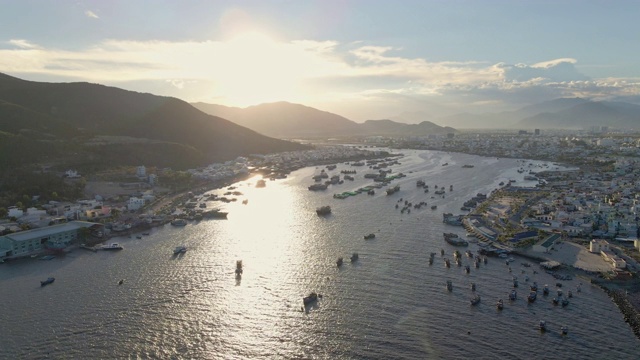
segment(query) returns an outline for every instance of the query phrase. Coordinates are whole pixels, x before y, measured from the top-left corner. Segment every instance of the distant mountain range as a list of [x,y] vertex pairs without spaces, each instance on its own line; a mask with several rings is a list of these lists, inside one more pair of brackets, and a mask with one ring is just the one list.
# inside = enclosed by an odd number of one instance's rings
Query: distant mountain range
[[448,127],[442,127],[428,121],[424,121],[419,124],[409,124],[397,122],[390,120],[369,120],[364,123],[357,123],[339,115],[302,105],[285,102],[263,104],[242,108],[203,103],[193,103],[192,105],[206,113],[228,119],[236,123],[266,135],[281,138],[304,138],[370,136],[380,135],[385,136],[422,136],[436,134],[456,133],[455,129]]
[[[269,153],[309,148],[304,145],[268,137],[219,117],[208,115],[179,99],[140,93],[90,83],[49,83],[26,81],[0,73],[0,167],[17,166],[35,162],[55,164],[63,163],[83,168],[90,167],[127,165],[168,166],[180,169],[190,168],[254,153]],[[124,137],[138,139],[133,142],[96,142],[91,140],[97,136],[107,136],[114,139]]]
[[457,128],[482,129],[502,128],[509,129],[588,129],[592,127],[599,127],[606,126],[612,129],[631,129],[640,130],[640,105],[622,102],[593,101],[580,98],[561,98],[528,106],[515,111],[478,114],[462,113],[440,118],[432,121],[441,124],[446,124]]

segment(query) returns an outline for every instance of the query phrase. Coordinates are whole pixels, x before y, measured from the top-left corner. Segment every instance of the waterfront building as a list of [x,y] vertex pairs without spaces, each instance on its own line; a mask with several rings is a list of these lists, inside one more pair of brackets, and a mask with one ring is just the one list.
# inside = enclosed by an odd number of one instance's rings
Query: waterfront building
[[532,250],[536,252],[540,252],[547,253],[551,251],[551,250],[555,244],[560,238],[560,234],[553,234],[548,237],[539,241],[539,242],[534,245],[533,244]]
[[47,249],[54,250],[61,250],[67,247],[75,240],[77,240],[84,229],[95,230],[103,226],[95,223],[80,221],[71,221],[71,222],[18,232],[10,234],[4,236],[0,236],[0,259],[25,256]]
[[590,247],[589,251],[593,253],[600,253],[603,251],[609,251],[609,244],[606,240],[600,239],[592,239],[590,243]]

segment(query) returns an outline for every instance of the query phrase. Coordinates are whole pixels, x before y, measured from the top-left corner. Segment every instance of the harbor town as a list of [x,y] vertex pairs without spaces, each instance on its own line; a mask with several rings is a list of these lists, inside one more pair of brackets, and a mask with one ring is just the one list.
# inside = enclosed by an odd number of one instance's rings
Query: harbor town
[[[171,169],[148,169],[142,165],[122,175],[120,181],[99,180],[92,174],[80,174],[71,169],[62,175],[69,181],[86,181],[86,198],[71,202],[38,203],[38,194],[34,194],[28,207],[21,203],[8,208],[0,226],[0,261],[5,262],[31,258],[46,259],[83,248],[95,251],[104,249],[111,238],[119,236],[145,236],[150,228],[169,224],[176,220],[198,221],[206,211],[216,211],[226,203],[236,201],[241,193],[231,185],[249,179],[266,182],[284,179],[293,170],[314,166],[328,173],[335,163],[348,164],[352,170],[338,174],[336,183],[327,182],[320,191],[334,192],[334,201],[349,201],[343,190],[333,190],[336,184],[373,174],[365,193],[388,188],[401,194],[407,185],[396,186],[404,174],[394,172],[392,168],[402,162],[404,149],[475,154],[518,159],[517,178],[508,179],[486,194],[479,194],[465,203],[458,214],[444,214],[443,221],[453,229],[458,228],[486,251],[517,255],[538,262],[543,269],[564,275],[584,277],[606,288],[622,310],[627,304],[638,307],[640,303],[637,275],[640,268],[638,214],[640,210],[638,171],[638,139],[620,135],[590,133],[561,136],[530,133],[496,134],[462,134],[398,139],[368,138],[346,145],[318,144],[314,150],[251,156],[184,172],[184,177],[189,179],[189,188],[168,187],[164,179]],[[413,185],[443,196],[454,189],[423,182]],[[481,164],[443,165],[471,169]],[[632,325],[638,334],[637,314],[625,314],[637,320]]]

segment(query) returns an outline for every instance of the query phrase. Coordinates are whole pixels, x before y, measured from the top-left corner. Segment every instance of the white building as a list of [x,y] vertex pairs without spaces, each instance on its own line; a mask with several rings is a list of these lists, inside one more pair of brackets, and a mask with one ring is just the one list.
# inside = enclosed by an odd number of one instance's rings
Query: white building
[[589,251],[593,253],[600,253],[603,251],[609,251],[609,244],[606,240],[598,239],[592,239],[590,243],[590,247]]
[[134,210],[134,211],[139,209],[145,205],[145,200],[141,198],[134,197],[130,197],[128,202],[127,205],[127,209],[130,210]]
[[8,208],[8,216],[11,217],[19,218],[23,216],[24,212],[20,209],[15,206],[13,206]]
[[81,177],[76,170],[68,170],[65,172],[65,176],[68,178],[79,178]]
[[142,178],[146,177],[146,169],[144,165],[140,165],[142,166],[138,166],[136,170],[136,176],[140,178]]

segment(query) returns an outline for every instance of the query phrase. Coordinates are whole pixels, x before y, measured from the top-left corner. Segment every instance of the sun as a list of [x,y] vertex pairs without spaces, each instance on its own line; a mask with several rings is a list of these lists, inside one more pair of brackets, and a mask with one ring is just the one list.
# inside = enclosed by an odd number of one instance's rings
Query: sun
[[289,44],[275,41],[263,33],[253,32],[249,32],[241,34],[226,42],[220,53],[215,55],[214,63],[221,67],[217,73],[216,81],[217,87],[216,91],[231,104],[235,106],[246,106],[266,102],[270,102],[290,99],[295,93],[301,77],[304,73],[304,65],[296,61],[295,51]]

